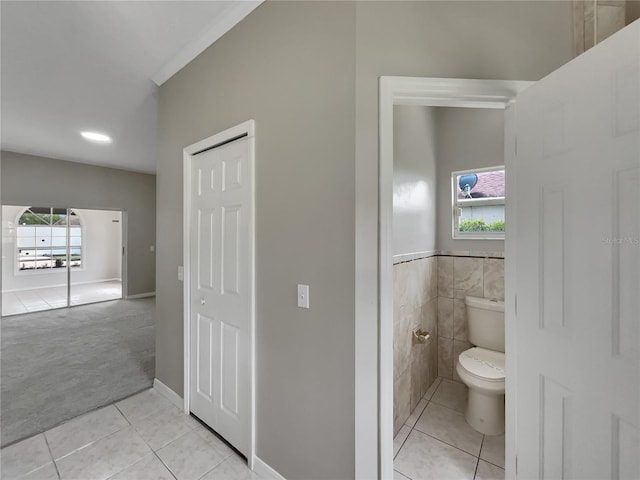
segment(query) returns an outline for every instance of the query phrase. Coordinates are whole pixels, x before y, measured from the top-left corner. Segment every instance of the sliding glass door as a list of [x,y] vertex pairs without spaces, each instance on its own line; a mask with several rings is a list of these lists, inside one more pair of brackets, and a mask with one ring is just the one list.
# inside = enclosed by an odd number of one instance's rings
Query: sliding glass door
[[122,298],[122,212],[101,210],[73,209],[76,219],[72,218],[69,234],[70,276],[70,305],[78,305]]
[[10,315],[108,300],[122,297],[122,211],[69,209],[46,206],[21,206],[3,205],[2,210],[2,316]]

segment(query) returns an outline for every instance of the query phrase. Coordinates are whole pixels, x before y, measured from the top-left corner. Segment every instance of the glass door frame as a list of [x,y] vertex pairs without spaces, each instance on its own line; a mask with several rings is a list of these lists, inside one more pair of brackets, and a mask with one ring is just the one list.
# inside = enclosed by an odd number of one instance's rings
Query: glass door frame
[[[28,206],[21,202],[12,202],[6,201],[1,203],[0,207],[20,207],[24,209],[20,215],[32,208],[47,208],[53,210],[64,210],[66,227],[65,244],[66,299],[65,306],[50,306],[41,310],[33,311],[43,311],[102,302],[126,298],[127,284],[127,210],[118,208],[88,208],[72,207],[40,206],[37,202]],[[120,260],[120,273],[121,289],[119,297],[92,301],[86,303],[72,304],[72,270],[71,262],[73,245],[71,245],[71,221],[72,211],[93,210],[104,212],[120,212],[120,240],[121,250],[119,254]],[[10,268],[14,275],[17,273],[16,267],[18,260],[18,240],[17,223],[14,223],[15,229],[11,243],[13,264]],[[81,262],[86,262],[86,232],[83,225],[81,245]],[[0,219],[3,230],[3,237],[6,233],[5,226],[10,222],[16,222],[17,218],[4,218],[4,208],[0,213]],[[7,316],[32,312],[28,311],[9,313],[0,312],[0,316]],[[0,278],[0,293],[4,293],[5,281]],[[54,247],[52,234],[51,237],[51,254],[51,261],[54,261],[53,253]],[[4,238],[2,244],[3,249],[7,246]],[[35,266],[36,270],[38,265],[36,260]],[[37,252],[37,246],[33,250]],[[73,213],[79,217],[78,213]]]

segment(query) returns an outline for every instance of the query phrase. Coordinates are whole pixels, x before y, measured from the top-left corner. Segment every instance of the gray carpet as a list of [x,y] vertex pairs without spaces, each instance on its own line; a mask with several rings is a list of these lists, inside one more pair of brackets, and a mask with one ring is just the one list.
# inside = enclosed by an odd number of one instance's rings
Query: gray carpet
[[5,317],[0,320],[1,343],[0,348],[0,442],[3,446],[51,428],[65,421],[150,387],[155,376],[155,324],[154,320],[155,298],[120,300],[70,308]]

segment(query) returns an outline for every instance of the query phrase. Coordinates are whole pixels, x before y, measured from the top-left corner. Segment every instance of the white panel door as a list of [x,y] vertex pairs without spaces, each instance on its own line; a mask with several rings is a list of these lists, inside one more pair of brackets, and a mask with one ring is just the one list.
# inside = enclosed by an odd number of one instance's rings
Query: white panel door
[[516,105],[517,152],[514,170],[507,175],[515,175],[516,224],[515,243],[517,313],[516,322],[516,423],[517,479],[639,479],[640,359],[639,355],[640,283],[640,93],[640,21],[636,22],[519,94]]
[[245,137],[193,156],[191,170],[191,256],[190,275],[191,295],[190,302],[191,322],[190,411],[206,423],[244,454],[248,455],[249,437],[249,365],[249,340],[251,311],[252,259],[251,223],[252,219],[252,167],[249,160],[249,139]]

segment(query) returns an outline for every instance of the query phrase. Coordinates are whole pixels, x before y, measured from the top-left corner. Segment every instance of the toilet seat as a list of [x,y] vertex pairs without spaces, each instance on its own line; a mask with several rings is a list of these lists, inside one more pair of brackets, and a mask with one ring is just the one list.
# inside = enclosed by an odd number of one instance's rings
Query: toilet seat
[[502,352],[498,352],[478,347],[474,347],[461,353],[458,360],[460,365],[467,374],[480,380],[488,382],[505,382],[505,354]]

